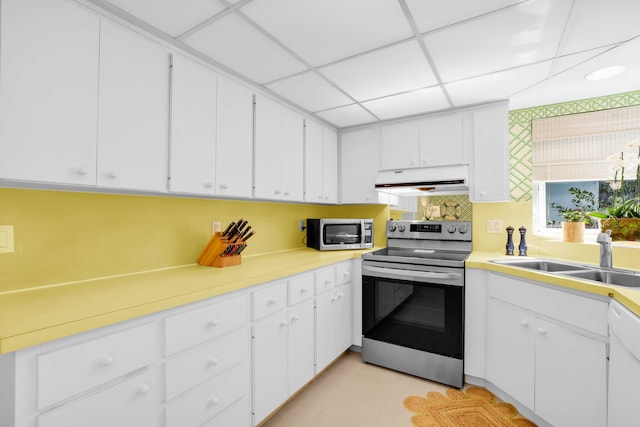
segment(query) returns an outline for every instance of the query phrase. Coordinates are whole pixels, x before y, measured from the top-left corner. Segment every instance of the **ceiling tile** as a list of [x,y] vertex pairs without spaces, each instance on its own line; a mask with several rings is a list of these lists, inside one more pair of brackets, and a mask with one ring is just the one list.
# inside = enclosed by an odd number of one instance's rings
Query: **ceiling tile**
[[582,0],[576,2],[572,15],[573,15],[566,32],[566,40],[563,44],[560,54],[574,53],[579,51],[630,40],[640,34],[638,27],[638,18],[640,14],[640,1],[634,0],[609,0],[605,1],[597,0]]
[[254,0],[240,10],[315,67],[324,64],[410,37],[412,33],[397,1],[381,0]]
[[462,106],[494,100],[509,98],[512,94],[524,89],[547,78],[551,67],[551,61],[543,62],[506,71],[494,73],[474,78],[462,80],[445,85],[447,91],[453,102],[457,106]]
[[388,119],[445,109],[450,107],[442,91],[439,87],[433,87],[431,88],[418,90],[362,103],[363,106],[381,119]]
[[311,70],[267,85],[267,87],[282,96],[290,100],[301,107],[313,112],[350,104],[354,101],[345,95]]
[[446,82],[471,77],[553,58],[555,53],[573,0],[530,0],[515,7],[457,26],[427,34],[424,39],[442,79]]
[[333,109],[327,110],[317,113],[317,115],[333,124],[338,128],[357,125],[370,122],[376,121],[377,119],[358,104],[350,105]]
[[[511,97],[510,108],[515,109],[524,108],[574,100],[596,97],[639,90],[640,86],[638,79],[640,72],[640,38],[634,40],[584,62],[554,76],[526,90]],[[583,77],[593,71],[611,65],[624,65],[628,68],[624,73],[614,78],[600,81],[587,81]]]
[[108,0],[108,2],[168,34],[173,37],[176,37],[225,9],[223,4],[215,0],[182,0],[178,2],[174,0]]
[[326,67],[321,68],[321,72],[356,99],[362,101],[434,85],[437,81],[421,49],[415,39],[383,49]]
[[487,0],[479,1],[457,0],[406,0],[412,15],[420,32],[425,32],[440,28],[472,18],[476,16],[484,14],[504,8],[521,2],[523,0]]
[[260,84],[302,71],[307,68],[303,64],[236,14],[230,14],[184,39],[185,43],[202,52],[217,61]]

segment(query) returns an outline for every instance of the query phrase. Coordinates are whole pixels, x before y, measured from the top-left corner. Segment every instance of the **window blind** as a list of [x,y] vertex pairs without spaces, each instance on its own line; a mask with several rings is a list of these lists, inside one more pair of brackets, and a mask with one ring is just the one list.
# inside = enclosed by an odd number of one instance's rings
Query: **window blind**
[[611,179],[610,161],[607,160],[607,156],[621,151],[627,142],[640,138],[640,106],[634,106],[608,110],[538,119],[532,120],[532,156],[534,181],[558,181],[603,180]]

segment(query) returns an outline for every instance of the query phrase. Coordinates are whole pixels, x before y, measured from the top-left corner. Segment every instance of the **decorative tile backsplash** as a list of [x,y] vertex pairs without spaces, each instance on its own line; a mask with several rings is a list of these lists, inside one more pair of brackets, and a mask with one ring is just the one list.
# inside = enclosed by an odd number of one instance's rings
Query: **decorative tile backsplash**
[[451,195],[449,196],[424,196],[418,197],[418,209],[416,215],[416,219],[425,220],[433,220],[472,221],[472,206],[468,195]]

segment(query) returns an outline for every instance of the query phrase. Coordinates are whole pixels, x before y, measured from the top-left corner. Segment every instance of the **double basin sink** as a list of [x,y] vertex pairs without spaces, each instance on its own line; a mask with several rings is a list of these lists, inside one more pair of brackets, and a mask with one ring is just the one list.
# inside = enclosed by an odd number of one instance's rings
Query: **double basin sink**
[[628,270],[604,268],[587,265],[583,265],[567,262],[552,260],[539,259],[517,260],[507,259],[509,260],[496,260],[491,262],[507,266],[523,268],[556,275],[593,281],[599,283],[640,289],[640,273],[635,272]]

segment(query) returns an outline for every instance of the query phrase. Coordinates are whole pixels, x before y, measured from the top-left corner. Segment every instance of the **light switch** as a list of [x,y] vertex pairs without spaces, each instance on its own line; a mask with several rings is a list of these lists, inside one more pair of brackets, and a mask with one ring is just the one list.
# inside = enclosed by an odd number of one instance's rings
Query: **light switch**
[[14,253],[14,234],[13,225],[0,225],[0,253]]
[[491,220],[487,220],[487,232],[490,233],[501,233],[503,230],[503,220],[501,219],[495,219]]

